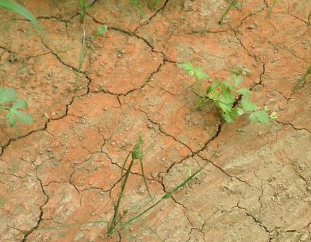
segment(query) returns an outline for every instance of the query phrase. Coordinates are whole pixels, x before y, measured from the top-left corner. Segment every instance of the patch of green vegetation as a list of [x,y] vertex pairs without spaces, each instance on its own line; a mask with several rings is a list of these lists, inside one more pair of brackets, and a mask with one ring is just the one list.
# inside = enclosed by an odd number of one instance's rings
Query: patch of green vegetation
[[93,42],[98,37],[102,36],[108,29],[107,25],[100,25],[97,30],[93,35],[88,38],[86,37],[86,33],[84,28],[83,27],[83,32],[82,41],[81,50],[79,58],[78,71],[77,69],[76,75],[75,84],[77,84],[79,77],[81,73],[83,64],[86,56],[88,54],[87,45],[88,43],[88,46],[91,46]]
[[18,120],[25,124],[29,124],[33,123],[33,121],[32,116],[26,113],[21,111],[22,110],[28,109],[28,105],[27,102],[22,99],[18,99],[14,88],[0,88],[0,114],[4,112],[6,112],[6,118],[8,123],[11,127],[15,125],[17,125],[16,124]]
[[[203,93],[202,86],[202,81],[210,78],[210,76],[204,72],[202,68],[193,66],[191,63],[184,63],[182,66],[185,71],[191,76],[194,76],[196,80],[196,84],[197,94],[198,95],[196,108],[200,108],[207,103],[210,102],[214,103],[220,112],[222,117],[226,122],[230,123],[235,121],[238,116],[246,114],[249,114],[251,121],[256,122],[263,124],[269,124],[271,119],[276,119],[277,117],[276,113],[272,112],[270,115],[267,108],[260,110],[249,98],[251,94],[251,90],[244,87],[242,88],[238,88],[242,83],[247,75],[252,72],[247,68],[239,67],[238,69],[231,71],[231,81],[221,81],[215,80]],[[239,108],[237,105],[239,99],[242,105]]]

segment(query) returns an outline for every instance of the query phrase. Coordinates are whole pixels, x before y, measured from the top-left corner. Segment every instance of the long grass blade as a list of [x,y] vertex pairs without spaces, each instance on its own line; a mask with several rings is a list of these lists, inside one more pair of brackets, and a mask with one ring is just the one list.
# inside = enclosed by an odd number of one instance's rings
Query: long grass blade
[[0,3],[0,7],[8,11],[10,11],[19,14],[23,16],[33,23],[36,27],[39,30],[43,33],[44,33],[43,29],[41,27],[35,17],[26,9],[17,3],[11,0],[1,0]]

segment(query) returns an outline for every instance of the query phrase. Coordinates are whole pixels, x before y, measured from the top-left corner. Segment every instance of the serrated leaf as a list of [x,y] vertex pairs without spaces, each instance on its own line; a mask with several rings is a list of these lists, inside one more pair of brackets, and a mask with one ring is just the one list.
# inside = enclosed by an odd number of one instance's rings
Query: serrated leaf
[[234,87],[235,88],[237,88],[243,81],[243,77],[241,75],[237,76],[236,74],[232,73],[231,72],[231,77],[233,81]]
[[223,103],[228,104],[233,104],[235,100],[235,98],[229,93],[223,93],[223,95],[220,95],[218,100]]
[[231,118],[231,117],[229,113],[223,113],[223,115],[222,115],[224,119],[227,123],[231,123],[235,121]]
[[221,108],[224,113],[230,113],[232,109],[232,105],[230,104],[228,104],[220,102],[218,103],[220,108]]
[[19,14],[23,16],[33,23],[43,34],[44,32],[36,19],[29,11],[17,3],[13,1],[9,0],[0,0],[0,7],[6,10]]
[[183,63],[182,66],[185,71],[191,76],[195,75],[194,74],[193,65],[189,62],[185,62],[187,63]]
[[28,107],[28,106],[27,102],[21,99],[17,99],[15,103],[13,104],[12,109],[27,109]]
[[195,77],[200,80],[207,79],[210,77],[209,75],[205,73],[201,67],[196,67],[192,70],[194,70]]
[[248,89],[246,88],[242,88],[240,89],[236,92],[246,97],[249,97],[251,93],[252,92]]
[[100,26],[99,26],[96,33],[95,32],[95,37],[97,37],[103,35],[108,29],[107,25],[102,25]]
[[14,109],[12,109],[12,111],[21,122],[25,124],[29,124],[33,123],[33,120],[31,115],[26,113],[24,113]]
[[16,99],[16,92],[14,88],[0,88],[0,103],[5,103],[14,102]]
[[246,112],[248,112],[255,111],[257,108],[255,104],[251,101],[249,99],[243,98],[241,101],[243,110]]
[[7,112],[6,117],[8,122],[10,126],[11,127],[15,125],[16,123],[16,119],[14,114],[12,110],[11,110]]
[[263,124],[270,124],[269,114],[266,111],[262,110],[261,111],[257,111],[253,112],[250,116],[251,121],[256,122]]

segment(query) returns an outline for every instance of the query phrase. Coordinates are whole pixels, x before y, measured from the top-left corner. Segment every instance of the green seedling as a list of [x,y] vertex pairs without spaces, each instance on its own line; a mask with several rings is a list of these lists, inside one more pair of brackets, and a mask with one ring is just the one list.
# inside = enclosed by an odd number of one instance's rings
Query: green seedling
[[[151,201],[153,201],[153,199],[146,180],[142,160],[144,155],[143,152],[143,147],[144,141],[141,134],[140,134],[138,139],[134,146],[132,151],[130,152],[129,153],[124,162],[122,167],[121,174],[121,188],[114,210],[114,214],[112,219],[108,226],[108,235],[111,235],[114,231],[117,225],[120,224],[120,225],[124,230],[125,226],[122,223],[122,219],[127,213],[126,211],[124,212],[122,217],[118,219],[118,215],[122,198],[124,197],[124,191],[132,168],[135,161],[138,160],[140,163],[143,179]],[[126,165],[131,157],[131,161],[130,161],[128,166],[126,169]],[[125,175],[124,173],[125,170]]]
[[240,6],[240,2],[237,0],[232,0],[231,2],[222,15],[218,23],[221,24],[222,24],[224,19],[233,8],[238,8],[236,7]]
[[92,36],[87,39],[86,34],[84,27],[83,28],[83,33],[81,45],[81,52],[79,58],[78,71],[77,69],[76,75],[75,84],[77,84],[79,77],[81,73],[84,61],[87,54],[88,54],[87,45],[90,46],[92,45],[96,38],[102,36],[108,29],[107,25],[100,25],[97,30]]
[[79,11],[80,21],[83,23],[85,21],[85,17],[87,13],[87,10],[93,5],[94,1],[92,0],[79,0]]
[[41,27],[35,17],[26,9],[17,3],[11,0],[0,0],[0,8],[2,8],[8,11],[10,11],[19,14],[23,16],[34,24],[37,29],[44,33],[43,29]]
[[8,123],[11,127],[15,125],[16,125],[17,121],[18,120],[25,124],[29,124],[33,123],[33,121],[32,116],[28,114],[21,111],[22,110],[28,109],[28,105],[27,102],[21,99],[18,99],[16,93],[15,89],[11,88],[0,88],[0,114],[4,112],[6,112],[6,118]]
[[[122,199],[124,197],[124,193],[128,179],[131,173],[131,170],[136,160],[139,160],[141,165],[143,178],[145,175],[143,169],[142,158],[144,157],[144,153],[143,148],[144,141],[140,133],[137,141],[134,146],[132,150],[128,154],[122,166],[121,173],[121,187],[116,204],[114,210],[113,218],[109,221],[102,220],[68,224],[46,227],[38,228],[42,230],[55,229],[62,229],[81,225],[90,224],[107,224],[108,229],[107,236],[110,236],[119,231],[124,230],[130,240],[131,236],[128,226],[136,221],[141,222],[143,216],[164,201],[171,198],[173,194],[180,190],[182,190],[190,181],[194,179],[200,174],[210,161],[206,161],[204,165],[202,166],[192,174],[188,167],[187,178],[178,185],[169,191],[165,193],[162,197],[155,202],[150,192],[144,177],[144,181],[150,198],[150,200],[145,206],[151,202],[153,203],[140,212],[138,212],[128,219],[124,221],[125,216],[128,215],[130,208],[123,211],[123,216],[118,216]],[[151,231],[158,239],[162,241],[162,240],[155,230],[147,226],[147,229]],[[139,206],[137,205],[132,207],[135,208]]]
[[[223,82],[216,80],[213,82],[211,86],[207,87],[204,93],[202,91],[202,81],[205,79],[209,79],[209,75],[204,72],[201,67],[195,67],[190,63],[184,63],[182,66],[185,71],[191,76],[194,76],[196,79],[196,83],[197,95],[198,95],[196,108],[200,108],[207,103],[210,102],[214,103],[220,112],[222,117],[226,122],[230,123],[235,121],[238,116],[246,114],[250,114],[250,119],[254,122],[258,122],[264,124],[269,124],[271,116],[267,110],[260,110],[253,102],[249,100],[252,91],[244,87],[239,89],[239,87],[242,83],[247,75],[252,72],[247,68],[240,67],[236,69],[231,72],[231,81],[223,81]],[[239,108],[236,104],[240,99],[241,105]],[[275,114],[272,116],[275,117]]]

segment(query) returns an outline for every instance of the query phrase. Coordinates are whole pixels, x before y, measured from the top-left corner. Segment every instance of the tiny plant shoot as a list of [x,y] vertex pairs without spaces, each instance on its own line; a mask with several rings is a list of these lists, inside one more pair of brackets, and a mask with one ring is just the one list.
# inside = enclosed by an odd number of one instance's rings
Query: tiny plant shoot
[[95,33],[90,37],[88,41],[86,39],[86,32],[84,28],[83,27],[83,32],[82,41],[81,50],[79,58],[78,71],[77,69],[76,75],[75,84],[77,84],[82,68],[85,58],[88,53],[87,48],[87,43],[92,46],[93,40],[94,42],[96,38],[102,36],[108,29],[107,25],[100,25]]
[[33,123],[33,119],[32,119],[31,115],[28,114],[21,111],[22,110],[28,109],[28,105],[27,102],[21,99],[18,99],[16,93],[15,89],[11,88],[0,88],[0,114],[1,114],[6,111],[6,118],[8,123],[11,127],[15,125],[16,125],[17,121],[18,120],[25,124],[29,124]]
[[[270,113],[268,108],[261,110],[251,101],[249,99],[251,92],[248,88],[239,88],[240,84],[244,81],[244,78],[252,72],[247,68],[240,67],[240,68],[231,72],[231,81],[222,81],[215,80],[210,87],[206,88],[205,92],[202,91],[202,81],[205,79],[210,79],[209,75],[204,72],[201,67],[195,67],[190,63],[184,63],[182,66],[185,71],[191,76],[194,76],[196,79],[196,83],[197,95],[198,95],[196,108],[200,108],[204,105],[209,102],[215,103],[216,106],[220,112],[222,117],[226,122],[230,123],[235,121],[238,116],[245,114],[249,114],[251,121],[256,122],[263,124],[269,124],[271,119],[276,119],[277,117],[275,112]],[[241,100],[241,107],[236,107],[238,100]]]
[[95,1],[93,0],[79,0],[79,11],[80,21],[83,23],[85,19],[86,13],[87,15],[87,10],[93,5]]
[[232,0],[230,4],[226,9],[222,15],[219,21],[218,20],[218,24],[222,24],[224,19],[233,8],[237,8],[240,4],[238,0]]

